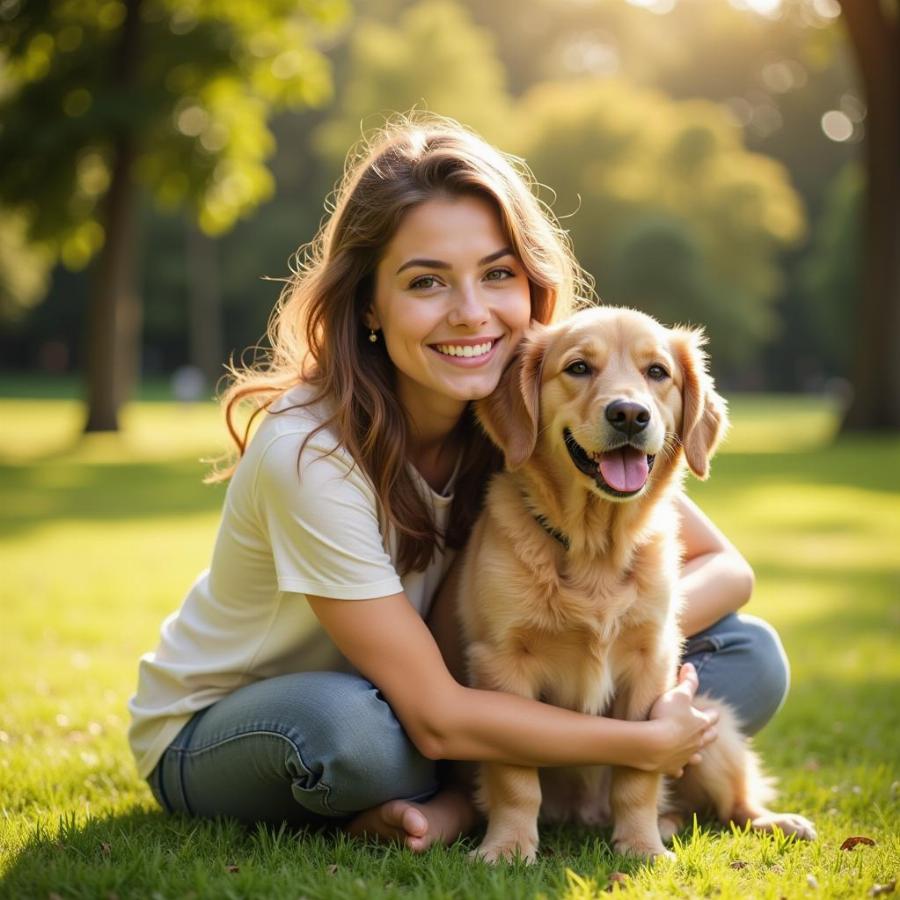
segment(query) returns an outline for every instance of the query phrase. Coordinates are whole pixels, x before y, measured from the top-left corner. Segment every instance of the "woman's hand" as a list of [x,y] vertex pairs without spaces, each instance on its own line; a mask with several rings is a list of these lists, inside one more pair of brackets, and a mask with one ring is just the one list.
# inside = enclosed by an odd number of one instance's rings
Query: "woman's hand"
[[701,757],[700,750],[716,738],[717,711],[702,712],[693,706],[692,702],[699,685],[698,676],[692,664],[686,663],[680,668],[677,686],[662,695],[654,704],[650,712],[650,720],[657,726],[649,757],[640,768],[676,777],[683,775],[684,765],[700,763]]

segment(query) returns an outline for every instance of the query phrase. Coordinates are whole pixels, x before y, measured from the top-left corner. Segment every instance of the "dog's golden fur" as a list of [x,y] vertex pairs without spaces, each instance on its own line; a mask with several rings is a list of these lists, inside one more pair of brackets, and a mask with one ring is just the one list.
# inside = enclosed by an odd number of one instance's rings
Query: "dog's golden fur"
[[[699,332],[664,328],[648,316],[631,310],[600,308],[581,312],[560,325],[534,331],[522,343],[496,391],[476,407],[484,429],[505,454],[508,469],[491,482],[484,511],[464,552],[455,589],[466,645],[470,681],[474,686],[521,694],[587,713],[637,720],[646,718],[653,702],[674,683],[680,649],[677,583],[681,552],[673,503],[685,464],[701,479],[727,422],[725,406],[706,371]],[[545,769],[489,764],[480,766],[478,800],[490,823],[478,854],[489,860],[519,855],[532,861],[538,845],[537,820],[573,818],[593,825],[612,821],[615,849],[652,857],[666,852],[661,840],[675,831],[686,811],[711,809],[722,819],[811,835],[812,826],[800,817],[771,815],[765,807],[768,786],[731,713],[723,706],[718,739],[663,798],[662,777],[630,768]],[[601,476],[593,477],[583,455],[580,469],[567,447],[566,434],[596,461],[601,454],[627,440],[653,461],[647,482],[637,490],[620,482],[618,491]],[[640,403],[650,414],[631,437],[609,420],[611,402]]]

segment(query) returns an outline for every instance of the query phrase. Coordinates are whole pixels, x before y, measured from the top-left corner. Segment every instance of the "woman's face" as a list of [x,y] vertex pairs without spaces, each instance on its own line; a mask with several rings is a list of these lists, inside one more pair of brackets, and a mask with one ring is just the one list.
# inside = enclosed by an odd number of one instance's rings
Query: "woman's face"
[[389,355],[397,369],[399,397],[409,411],[430,409],[429,403],[446,410],[450,400],[457,404],[485,397],[495,389],[505,365],[531,319],[530,286],[523,266],[513,254],[493,204],[478,196],[435,198],[408,210],[377,268],[374,300],[366,324],[381,331]]

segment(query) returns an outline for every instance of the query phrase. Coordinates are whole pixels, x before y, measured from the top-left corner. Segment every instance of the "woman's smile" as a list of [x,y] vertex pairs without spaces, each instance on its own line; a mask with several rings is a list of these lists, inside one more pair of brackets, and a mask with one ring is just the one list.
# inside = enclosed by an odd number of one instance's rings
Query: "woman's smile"
[[466,403],[492,393],[512,352],[531,321],[531,287],[523,265],[515,255],[493,203],[477,195],[433,198],[407,210],[377,269],[375,296],[365,324],[381,332],[386,350],[397,371],[397,394],[420,434],[447,431],[447,423],[457,421]]

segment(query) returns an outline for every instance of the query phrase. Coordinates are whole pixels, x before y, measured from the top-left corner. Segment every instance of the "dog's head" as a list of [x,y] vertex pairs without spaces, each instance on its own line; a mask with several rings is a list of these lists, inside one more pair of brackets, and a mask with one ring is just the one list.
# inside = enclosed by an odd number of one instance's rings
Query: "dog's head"
[[657,456],[676,462],[682,450],[687,464],[699,478],[707,478],[710,459],[727,425],[725,402],[716,392],[707,370],[702,331],[683,328],[668,329],[643,313],[628,309],[601,307],[580,312],[557,326],[536,328],[523,339],[494,392],[475,407],[486,433],[504,453],[508,468],[515,469],[536,457],[567,460],[573,471],[591,480],[591,487],[609,499],[625,501],[645,493]]

